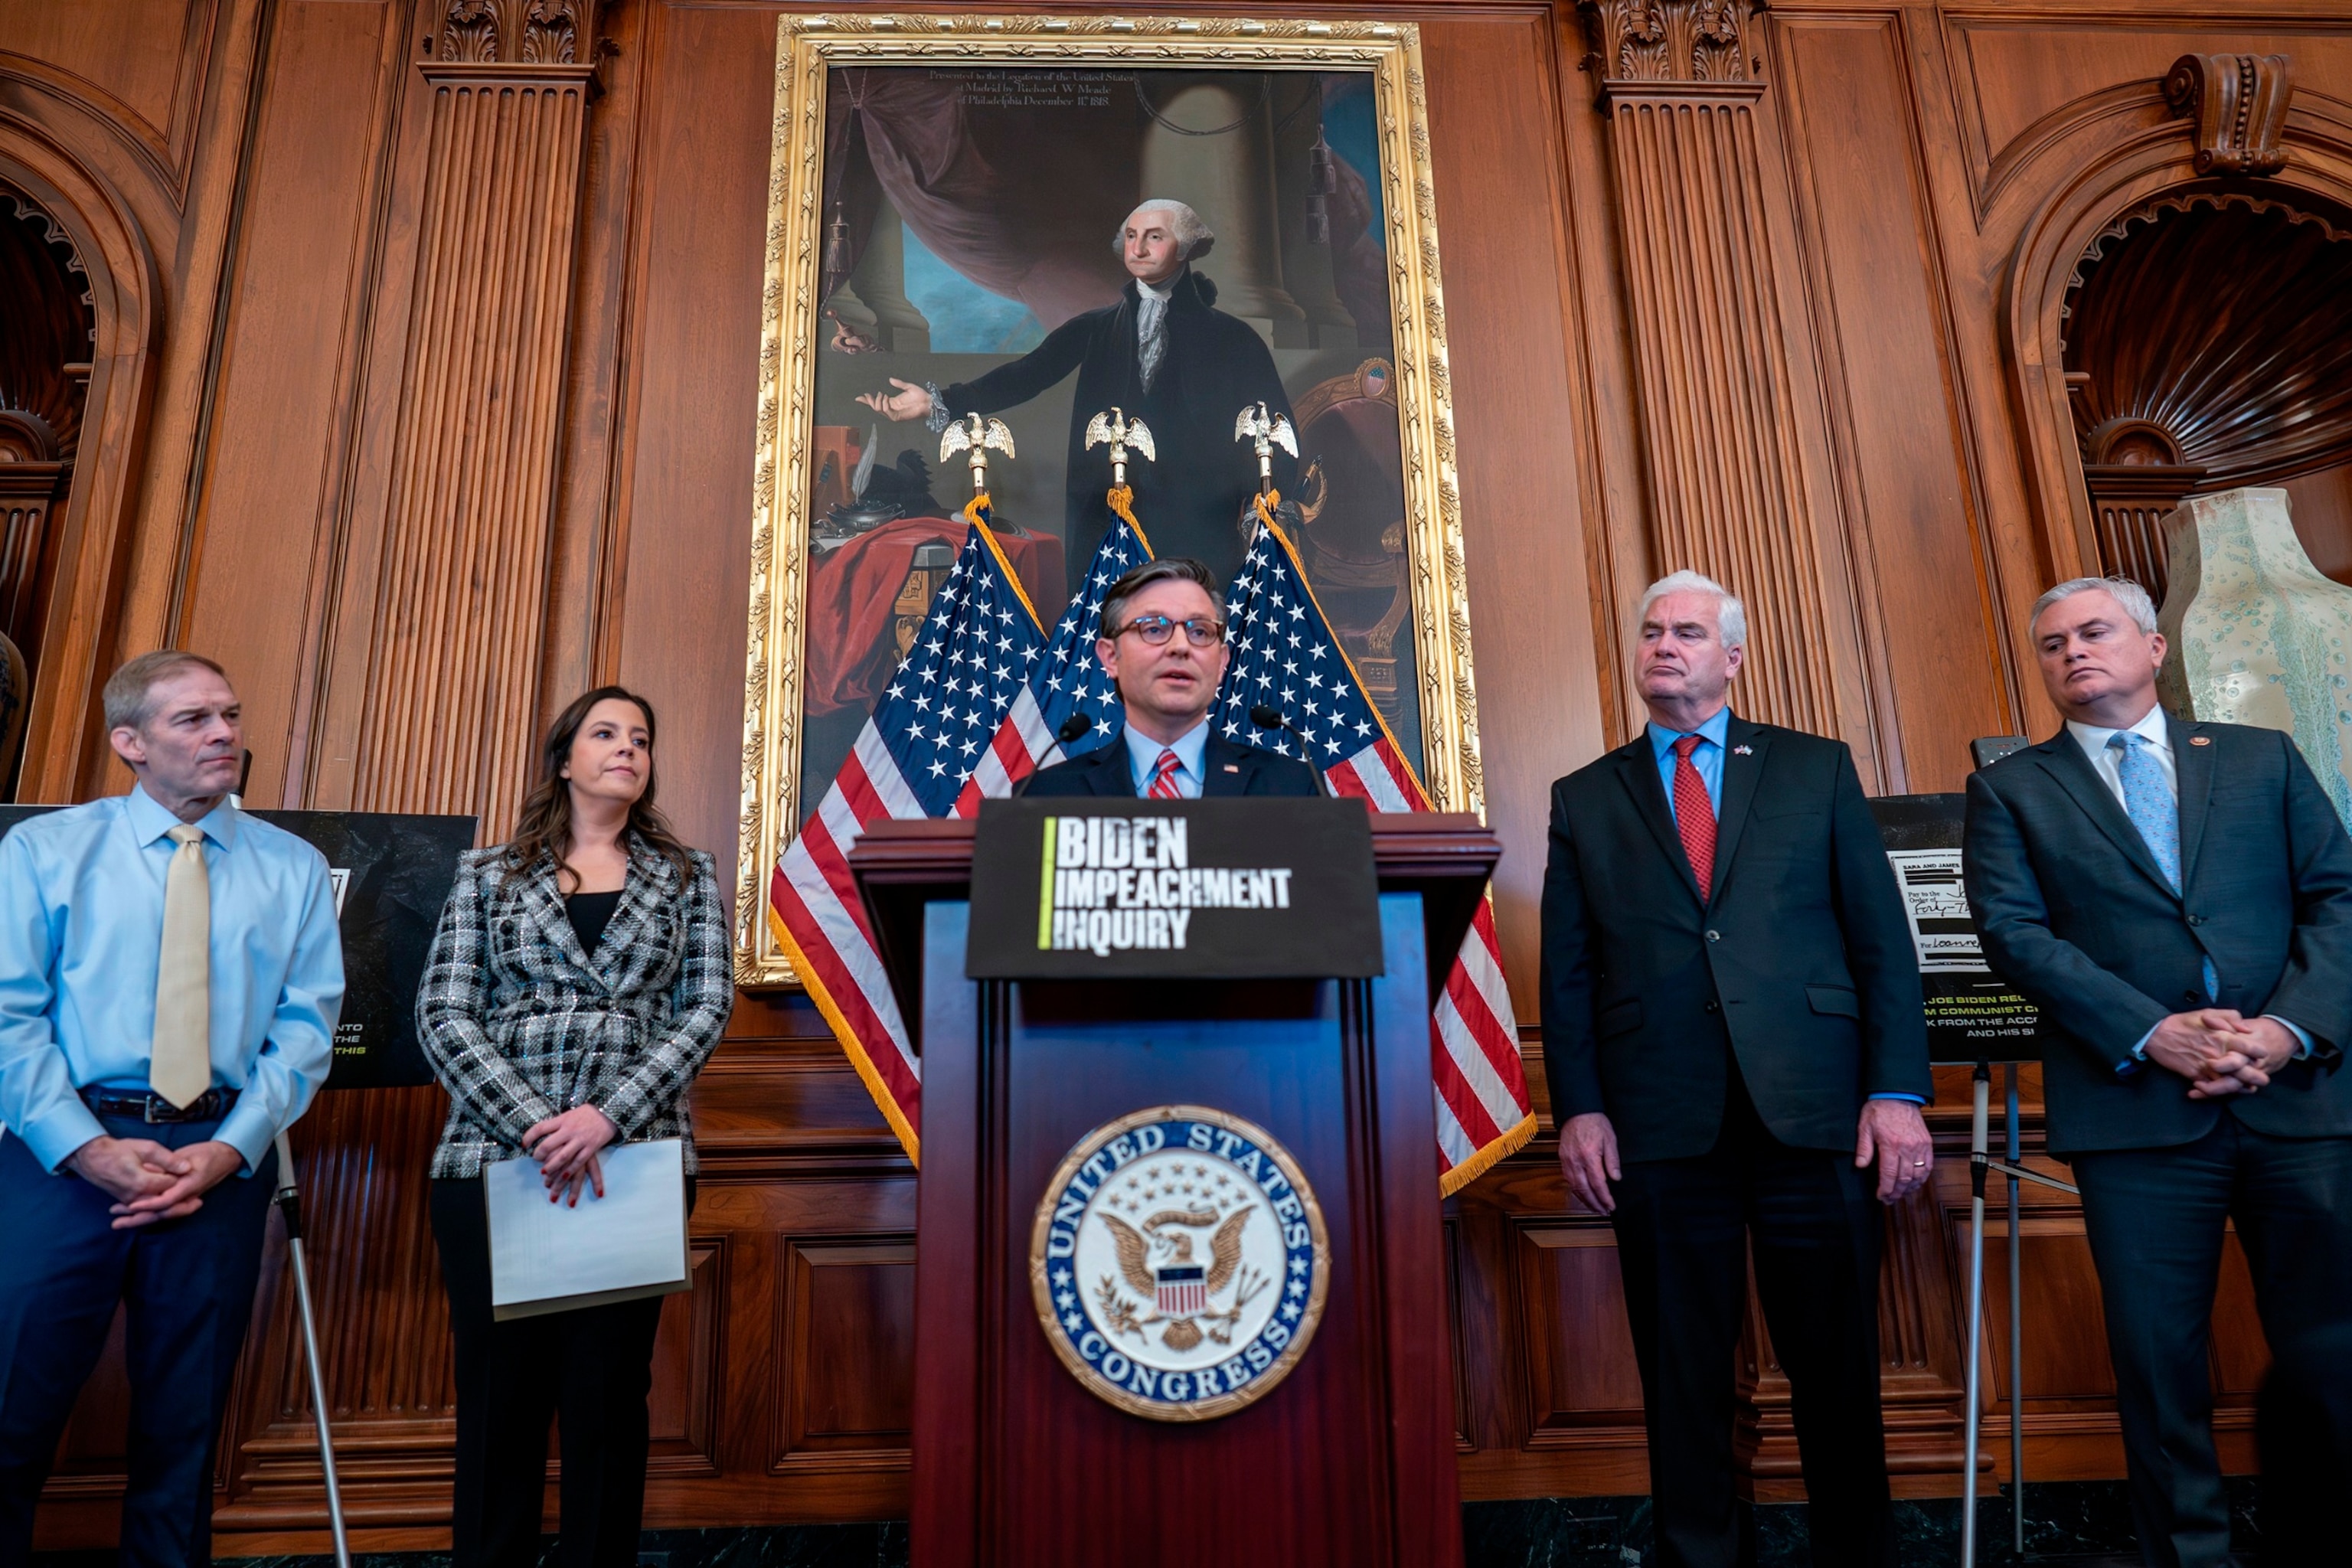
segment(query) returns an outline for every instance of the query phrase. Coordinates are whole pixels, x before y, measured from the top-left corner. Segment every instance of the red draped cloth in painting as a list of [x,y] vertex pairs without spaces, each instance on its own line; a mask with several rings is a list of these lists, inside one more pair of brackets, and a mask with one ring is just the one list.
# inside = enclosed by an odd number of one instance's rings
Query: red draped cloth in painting
[[[811,716],[873,706],[898,658],[890,633],[894,605],[921,544],[943,542],[951,555],[961,546],[967,525],[960,519],[920,517],[894,520],[818,557],[810,571],[807,609],[805,712]],[[1043,615],[1060,608],[1065,565],[1062,541],[1052,535],[998,531],[996,537],[1024,589]]]

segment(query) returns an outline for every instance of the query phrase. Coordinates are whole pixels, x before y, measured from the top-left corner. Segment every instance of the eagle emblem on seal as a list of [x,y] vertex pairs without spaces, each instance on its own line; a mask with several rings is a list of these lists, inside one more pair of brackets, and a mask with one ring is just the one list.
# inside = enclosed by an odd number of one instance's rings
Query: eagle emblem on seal
[[1296,1162],[1264,1129],[1211,1107],[1172,1106],[1135,1112],[1088,1133],[1066,1157],[1041,1199],[1032,1237],[1031,1274],[1040,1321],[1059,1359],[1092,1393],[1134,1414],[1160,1420],[1197,1420],[1231,1413],[1272,1392],[1304,1353],[1320,1318],[1328,1287],[1329,1252],[1320,1208]]

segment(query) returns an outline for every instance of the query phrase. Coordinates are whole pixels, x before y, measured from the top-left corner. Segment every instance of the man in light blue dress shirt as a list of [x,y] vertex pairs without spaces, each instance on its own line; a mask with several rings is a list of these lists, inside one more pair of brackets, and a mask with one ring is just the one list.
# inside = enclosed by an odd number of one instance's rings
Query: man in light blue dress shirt
[[[218,666],[192,655],[167,652],[131,660],[108,684],[104,698],[112,746],[139,780],[132,792],[34,818],[0,840],[0,1563],[26,1560],[37,1504],[61,1433],[121,1305],[127,1303],[131,1417],[120,1552],[126,1565],[206,1563],[215,1444],[256,1290],[278,1133],[301,1114],[327,1076],[344,982],[335,900],[324,858],[302,840],[241,813],[231,801],[244,751],[236,697]],[[173,861],[186,855],[205,941],[179,943],[184,970],[163,973],[167,883],[176,921],[187,908]],[[171,1081],[187,1083],[177,1100],[150,1084],[167,1037],[181,1043]],[[199,1004],[159,1020],[158,992]]]

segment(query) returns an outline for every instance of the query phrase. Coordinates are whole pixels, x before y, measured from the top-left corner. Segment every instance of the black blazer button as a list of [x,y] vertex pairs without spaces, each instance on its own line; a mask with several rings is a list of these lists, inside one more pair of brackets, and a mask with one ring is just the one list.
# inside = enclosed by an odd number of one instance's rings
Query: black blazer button
[[2183,998],[2185,1004],[2194,1006],[2201,1003],[2204,999],[2200,992],[2193,990],[2185,991]]
[[1705,1004],[1704,1011],[1711,1015],[1719,1011],[1719,1005],[1717,1001],[1711,1000]]
[[1720,941],[1719,931],[1709,928],[1705,933],[1706,940],[1710,942],[1716,942]]

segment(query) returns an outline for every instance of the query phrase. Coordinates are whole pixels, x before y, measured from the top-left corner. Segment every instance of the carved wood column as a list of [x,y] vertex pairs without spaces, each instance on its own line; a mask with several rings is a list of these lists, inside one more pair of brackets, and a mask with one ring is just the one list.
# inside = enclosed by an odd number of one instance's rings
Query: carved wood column
[[449,0],[432,58],[419,65],[430,89],[426,162],[379,594],[352,805],[366,810],[481,813],[487,839],[509,830],[536,741],[539,673],[591,65],[585,62],[592,0]]
[[1827,735],[1842,733],[1832,639],[1816,546],[1793,363],[1805,326],[1785,320],[1780,273],[1770,238],[1759,124],[1760,6],[1748,0],[1581,0],[1597,51],[1585,64],[1600,79],[1600,110],[1609,118],[1656,563],[1661,572],[1688,566],[1722,581],[1748,602],[1751,648],[1738,699],[1749,717]]

